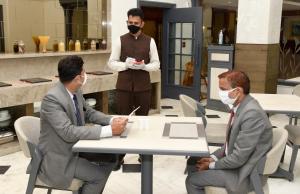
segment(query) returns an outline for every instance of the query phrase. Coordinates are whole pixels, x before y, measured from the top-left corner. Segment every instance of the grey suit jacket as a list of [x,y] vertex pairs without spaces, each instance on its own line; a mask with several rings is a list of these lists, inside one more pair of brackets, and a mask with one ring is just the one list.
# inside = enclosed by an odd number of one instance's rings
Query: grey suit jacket
[[[41,151],[43,155],[43,158],[39,174],[39,178],[48,185],[59,188],[68,188],[73,178],[78,157],[78,153],[73,153],[72,150],[73,145],[79,140],[84,139],[100,139],[101,130],[101,126],[77,126],[77,120],[75,114],[75,107],[71,98],[63,84],[59,82],[56,86],[49,91],[42,101],[40,116],[41,120],[41,129],[38,147]],[[87,105],[80,90],[76,94],[83,123],[88,122],[103,125],[108,125],[110,121],[111,117],[94,110]]]
[[[240,185],[250,174],[260,159],[263,158],[270,149],[272,145],[272,141],[273,135],[272,130],[272,126],[266,114],[259,104],[254,98],[249,95],[247,95],[245,99],[241,102],[234,117],[233,125],[232,125],[230,137],[228,144],[228,154],[224,157],[223,155],[225,147],[224,146],[215,152],[213,153],[219,160],[215,164],[215,169],[224,170],[236,170],[238,177],[238,181],[237,185]],[[238,188],[236,189],[245,190],[250,188]]]

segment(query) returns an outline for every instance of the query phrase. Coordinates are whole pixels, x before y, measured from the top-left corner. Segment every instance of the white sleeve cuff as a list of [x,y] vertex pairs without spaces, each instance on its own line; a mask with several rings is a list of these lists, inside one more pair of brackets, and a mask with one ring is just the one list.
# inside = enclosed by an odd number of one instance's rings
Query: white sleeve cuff
[[211,162],[209,165],[209,169],[215,169],[215,162]]
[[114,116],[112,117],[111,118],[109,122],[110,126],[112,123],[114,118],[117,118]]
[[214,155],[210,155],[210,156],[214,161],[218,161],[218,158]]
[[102,127],[100,136],[101,138],[110,137],[112,136],[112,130],[111,125],[106,125],[108,126],[104,126]]

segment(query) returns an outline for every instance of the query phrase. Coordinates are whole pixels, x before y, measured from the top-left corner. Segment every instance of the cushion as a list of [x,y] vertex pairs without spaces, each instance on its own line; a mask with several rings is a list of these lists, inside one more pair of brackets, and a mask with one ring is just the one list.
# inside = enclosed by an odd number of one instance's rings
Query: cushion
[[289,142],[290,140],[293,144],[297,145],[300,145],[300,126],[291,125],[287,125],[286,127],[285,125],[285,128],[288,132],[288,136]]
[[[77,179],[73,179],[70,186],[66,190],[74,191],[78,191],[79,189],[83,184],[83,182],[81,180]],[[42,181],[37,177],[36,184],[37,186],[48,187],[53,188],[49,186]]]
[[208,123],[205,130],[206,132],[207,142],[210,143],[220,144],[224,144],[226,140],[226,132],[227,124],[216,124]]
[[[224,189],[226,188],[218,187],[209,186],[205,187],[205,194],[228,194],[226,190]],[[268,184],[265,184],[264,189],[263,187],[264,194],[269,194],[269,189]],[[253,191],[251,192],[247,193],[249,194],[255,194],[255,192]]]

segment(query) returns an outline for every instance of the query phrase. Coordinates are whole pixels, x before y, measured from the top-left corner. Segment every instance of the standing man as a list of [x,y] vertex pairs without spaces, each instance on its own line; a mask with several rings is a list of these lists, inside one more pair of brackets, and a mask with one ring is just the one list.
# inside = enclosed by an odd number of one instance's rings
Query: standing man
[[[41,129],[38,147],[41,151],[43,155],[43,159],[40,167],[39,178],[45,183],[50,186],[65,189],[69,187],[74,178],[80,179],[84,182],[81,193],[84,194],[98,194],[102,192],[108,177],[114,165],[112,164],[101,166],[91,162],[77,153],[72,153],[72,148],[75,143],[80,140],[96,140],[115,135],[120,135],[123,131],[127,122],[127,118],[113,118],[91,108],[86,104],[80,89],[86,82],[87,76],[83,67],[83,60],[77,56],[70,56],[61,60],[58,65],[58,72],[60,80],[56,86],[49,91],[42,101],[41,112]],[[86,122],[95,124],[92,126],[86,126]]]
[[251,190],[250,179],[250,174],[255,167],[258,161],[264,157],[271,148],[273,135],[272,130],[272,126],[265,112],[254,98],[249,95],[250,87],[250,82],[248,77],[245,73],[238,71],[229,71],[219,75],[219,95],[223,103],[228,105],[231,109],[231,114],[228,125],[226,141],[223,147],[216,151],[208,158],[196,158],[191,157],[188,161],[188,168],[189,174],[186,180],[186,187],[189,194],[204,194],[204,187],[209,186],[224,187],[231,194],[246,194]]
[[121,115],[127,115],[136,108],[140,106],[140,108],[136,111],[136,115],[148,115],[151,101],[151,85],[149,72],[159,70],[160,64],[156,45],[154,39],[142,33],[142,29],[144,25],[144,15],[142,10],[138,8],[134,8],[129,10],[127,14],[128,18],[127,24],[129,32],[121,36],[117,41],[112,51],[108,64],[111,69],[119,72],[116,87],[116,95],[117,113]]

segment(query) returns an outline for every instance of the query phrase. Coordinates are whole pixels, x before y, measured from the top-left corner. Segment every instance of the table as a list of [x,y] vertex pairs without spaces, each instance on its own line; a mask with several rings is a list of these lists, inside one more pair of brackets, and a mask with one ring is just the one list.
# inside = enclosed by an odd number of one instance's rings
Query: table
[[296,78],[286,79],[278,79],[278,85],[287,86],[293,87],[299,84],[300,84],[300,77],[294,77]]
[[134,116],[129,119],[134,123],[129,123],[128,128],[129,130],[126,138],[115,137],[98,140],[81,140],[76,143],[73,148],[73,152],[83,152],[106,153],[112,153],[123,154],[128,153],[141,155],[141,177],[142,181],[141,194],[153,194],[153,155],[180,155],[187,156],[185,155],[204,157],[209,156],[209,150],[205,136],[197,139],[172,139],[168,137],[164,137],[163,134],[165,123],[178,122],[194,122],[192,123],[202,124],[201,118],[197,117],[179,117],[139,116]]
[[287,114],[300,114],[300,97],[296,96],[297,95],[285,94],[270,94],[254,93],[249,94],[256,99],[264,110],[268,113]]
[[288,79],[285,81],[294,82],[300,84],[300,77],[296,77],[294,78]]
[[[253,96],[259,103],[264,110],[268,113],[288,114],[291,115],[299,115],[300,113],[300,97],[296,96],[297,95],[285,94],[268,94],[252,93],[251,96]],[[292,174],[285,170],[280,167],[278,167],[277,171],[269,177],[280,178],[285,178],[289,180],[292,180]],[[292,117],[290,117],[289,125],[290,124],[292,124]],[[283,161],[284,155],[283,153],[282,161]]]

